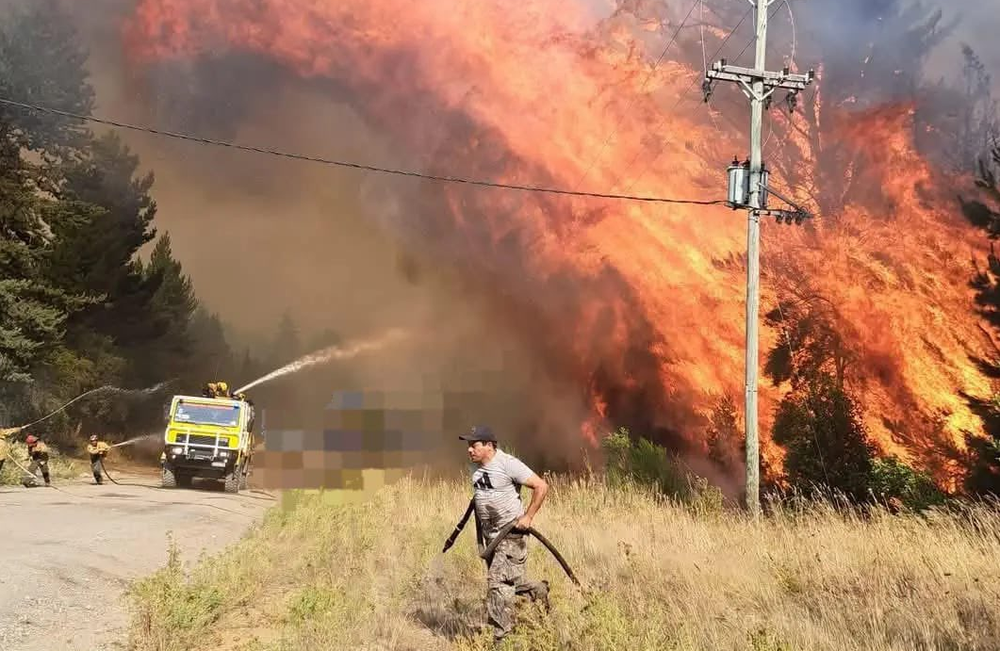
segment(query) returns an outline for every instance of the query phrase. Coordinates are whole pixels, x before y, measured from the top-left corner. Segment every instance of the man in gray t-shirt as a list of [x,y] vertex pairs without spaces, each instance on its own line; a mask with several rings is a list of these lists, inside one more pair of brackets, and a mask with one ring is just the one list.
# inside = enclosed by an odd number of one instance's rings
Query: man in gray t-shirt
[[[468,442],[468,451],[472,464],[472,480],[476,516],[481,525],[488,544],[506,524],[517,519],[516,528],[497,546],[488,570],[487,613],[496,640],[503,639],[513,628],[513,602],[516,594],[526,594],[533,600],[541,598],[547,603],[548,585],[545,581],[527,581],[525,574],[525,565],[527,558],[527,543],[524,532],[529,528],[548,491],[548,484],[516,457],[498,449],[496,438],[489,427],[477,426],[469,433],[458,438]],[[532,488],[532,499],[525,512],[520,495],[521,485]]]

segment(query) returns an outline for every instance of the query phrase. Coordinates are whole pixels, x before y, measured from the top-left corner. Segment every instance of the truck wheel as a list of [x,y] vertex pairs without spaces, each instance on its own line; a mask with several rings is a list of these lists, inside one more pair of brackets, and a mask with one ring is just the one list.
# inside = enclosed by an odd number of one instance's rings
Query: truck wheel
[[248,490],[248,478],[250,471],[250,467],[248,463],[242,470],[239,474],[239,490]]
[[224,485],[224,489],[226,493],[231,493],[233,494],[238,493],[240,487],[239,484],[239,478],[240,468],[237,467],[231,472],[225,476]]
[[176,488],[177,484],[176,476],[173,468],[166,464],[164,464],[162,470],[161,487],[166,488]]

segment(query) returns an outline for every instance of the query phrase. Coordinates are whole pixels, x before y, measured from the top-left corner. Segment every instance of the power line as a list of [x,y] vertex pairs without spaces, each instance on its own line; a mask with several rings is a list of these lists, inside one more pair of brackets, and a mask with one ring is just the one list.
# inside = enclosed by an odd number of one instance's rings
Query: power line
[[[703,0],[694,0],[687,14],[674,32],[672,37],[668,42],[650,69],[639,91],[639,96],[643,93],[650,80],[669,49],[676,40],[680,32],[684,27],[694,10]],[[585,180],[597,162],[603,155],[612,137],[616,134],[620,127],[624,118],[629,112],[636,98],[634,95],[630,100],[624,111],[620,114],[616,124],[605,139],[600,150],[580,179],[577,185]]]
[[88,115],[79,114],[43,106],[16,101],[0,97],[0,104],[85,121],[203,144],[228,148],[303,161],[350,168],[374,172],[452,183],[460,183],[495,188],[564,195],[670,204],[711,205],[725,204],[725,200],[693,200],[648,196],[587,192],[553,188],[500,183],[458,177],[434,175],[324,158],[205,138],[182,133],[166,131],[144,126]]
[[[719,54],[733,35],[746,20],[755,8],[751,6],[733,29],[727,36],[713,55],[711,59],[716,60]],[[662,148],[626,188],[625,193],[629,192],[648,170],[654,164],[658,161],[663,152]],[[684,89],[671,109],[669,113],[675,112],[681,102],[689,96],[687,93],[694,84],[695,79],[692,79],[688,86]],[[752,44],[756,43],[757,34],[748,42],[740,53],[733,61],[738,61]],[[787,0],[781,0],[770,14],[769,19],[773,19],[776,14],[781,8],[781,6],[787,4]],[[634,163],[638,160],[640,154],[637,154],[625,169],[631,168]],[[662,123],[662,119],[657,127]]]
[[[738,23],[729,33],[712,56],[713,61],[717,58],[719,54],[728,42],[751,14],[754,11],[752,5],[745,13]],[[688,96],[687,93],[694,84],[697,78],[693,78],[687,87],[683,88],[677,100],[668,113],[674,113],[682,101]],[[629,189],[635,185],[648,170],[659,158],[663,151],[662,149],[651,162],[645,166],[642,170],[629,185]],[[641,150],[633,158],[625,168],[627,170],[633,167],[641,155]],[[661,118],[655,128],[657,129],[662,125],[665,118]]]
[[[740,53],[733,61],[736,62],[746,53],[747,49],[757,41],[757,37],[755,34],[754,38],[749,41],[744,48]],[[768,20],[774,19],[774,17],[781,8],[781,6],[787,3],[787,0],[782,0],[769,15]],[[793,54],[794,52],[794,43],[793,45]]]
[[[755,10],[752,5],[744,14],[736,26],[730,32],[713,55],[711,60],[716,60],[719,54],[731,38],[751,14]],[[658,161],[663,152],[662,148],[628,186],[625,192],[629,192],[648,170],[654,164]],[[685,99],[689,98],[688,92],[695,82],[695,77],[682,92],[669,112],[673,113]],[[736,58],[737,61],[757,39],[756,32],[752,39],[751,39]],[[780,3],[770,15],[769,19],[774,17],[774,16],[780,8]],[[630,165],[627,167],[631,167],[638,158],[638,153]],[[786,1],[782,0],[782,4]]]

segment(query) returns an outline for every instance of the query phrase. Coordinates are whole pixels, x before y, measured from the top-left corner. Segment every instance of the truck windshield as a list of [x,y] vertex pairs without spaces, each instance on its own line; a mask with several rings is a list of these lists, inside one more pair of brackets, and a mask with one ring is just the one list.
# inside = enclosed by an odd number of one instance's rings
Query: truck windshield
[[232,427],[237,425],[239,417],[239,406],[194,404],[182,402],[178,404],[174,417],[176,421]]

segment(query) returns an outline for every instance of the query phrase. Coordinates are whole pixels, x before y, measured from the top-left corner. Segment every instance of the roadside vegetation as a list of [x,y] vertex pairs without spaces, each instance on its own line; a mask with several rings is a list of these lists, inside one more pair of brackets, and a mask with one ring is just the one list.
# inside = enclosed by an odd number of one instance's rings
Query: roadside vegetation
[[[49,446],[49,463],[50,477],[54,484],[64,480],[76,480],[89,469],[89,463],[64,454],[59,449]],[[0,485],[21,485],[26,473],[8,457],[0,471]],[[14,442],[10,447],[8,455],[25,469],[29,468],[30,462],[27,451],[27,446],[22,442]],[[36,475],[40,484],[42,480],[40,470]]]
[[[662,449],[647,442],[626,443],[621,432],[605,441],[614,450],[604,471],[578,478],[552,477],[550,496],[535,524],[562,552],[585,587],[580,592],[540,544],[531,543],[529,573],[552,583],[552,611],[546,615],[528,602],[520,610],[520,626],[506,648],[539,650],[654,649],[837,650],[990,649],[1000,637],[1000,571],[995,561],[1000,553],[1000,513],[988,504],[955,503],[893,513],[877,504],[847,508],[823,500],[787,497],[770,504],[759,522],[723,507],[718,492],[679,471]],[[186,568],[183,550],[172,549],[168,566],[133,586],[131,647],[140,651],[208,650],[275,651],[302,649],[474,650],[491,648],[484,612],[485,571],[476,553],[471,523],[446,555],[440,549],[468,501],[466,482],[403,479],[361,502],[337,506],[315,493],[293,493],[289,503],[271,508],[263,522],[235,546]]]

